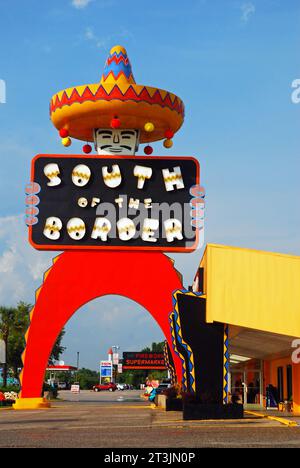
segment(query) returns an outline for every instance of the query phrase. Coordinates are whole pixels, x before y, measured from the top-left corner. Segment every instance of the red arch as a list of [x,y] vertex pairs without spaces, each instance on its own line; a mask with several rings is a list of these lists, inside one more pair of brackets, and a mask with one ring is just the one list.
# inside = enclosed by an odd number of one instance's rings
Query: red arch
[[37,294],[37,301],[31,315],[31,324],[26,336],[27,345],[23,357],[24,366],[21,377],[22,390],[20,397],[25,398],[40,398],[45,371],[51,351],[58,335],[67,322],[78,309],[88,302],[101,296],[116,294],[127,297],[137,302],[150,312],[161,328],[168,342],[173,355],[178,380],[180,383],[182,373],[181,364],[179,359],[173,350],[172,341],[168,317],[172,309],[172,293],[178,289],[182,289],[182,284],[171,260],[160,252],[123,252],[77,251],[75,252],[65,252],[57,258],[53,266],[47,274],[43,285]]

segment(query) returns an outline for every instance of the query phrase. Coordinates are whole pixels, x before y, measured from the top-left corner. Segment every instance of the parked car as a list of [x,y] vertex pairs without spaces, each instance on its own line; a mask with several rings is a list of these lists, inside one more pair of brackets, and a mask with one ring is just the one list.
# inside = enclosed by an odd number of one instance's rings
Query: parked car
[[156,395],[162,394],[165,390],[171,387],[171,384],[169,383],[160,383],[158,387],[156,389]]
[[126,390],[126,384],[124,384],[118,383],[117,386],[117,390],[122,391]]
[[68,390],[68,384],[65,382],[58,382],[58,389],[61,390]]
[[111,382],[110,383],[104,384],[98,384],[94,386],[93,387],[93,391],[96,392],[108,390],[107,391],[113,392],[117,390],[117,385]]

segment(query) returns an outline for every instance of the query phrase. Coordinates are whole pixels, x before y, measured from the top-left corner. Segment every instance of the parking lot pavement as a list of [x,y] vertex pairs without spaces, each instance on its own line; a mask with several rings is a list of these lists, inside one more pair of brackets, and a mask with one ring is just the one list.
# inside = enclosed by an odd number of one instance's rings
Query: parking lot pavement
[[300,447],[300,427],[289,428],[277,422],[250,416],[241,421],[183,421],[181,412],[165,412],[152,408],[148,403],[140,399],[140,392],[127,391],[111,393],[105,392],[97,394],[89,392],[83,392],[80,396],[80,401],[74,401],[75,395],[62,392],[65,401],[56,402],[51,409],[46,410],[28,411],[0,410],[0,447],[41,447],[60,448],[65,447],[142,448],[183,448],[218,447]]
[[95,402],[99,403],[116,402],[124,402],[128,403],[131,402],[137,404],[144,404],[144,400],[141,399],[141,390],[128,390],[124,391],[117,391],[113,392],[107,391],[96,392],[90,391],[81,391],[79,395],[74,394],[70,391],[59,391],[59,398],[66,402],[74,402],[91,403]]

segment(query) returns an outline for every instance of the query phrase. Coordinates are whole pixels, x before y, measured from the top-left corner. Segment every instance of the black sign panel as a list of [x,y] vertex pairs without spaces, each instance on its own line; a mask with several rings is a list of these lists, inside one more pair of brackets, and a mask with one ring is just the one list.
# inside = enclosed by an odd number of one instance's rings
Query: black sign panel
[[147,369],[165,370],[167,367],[165,363],[164,353],[158,353],[152,352],[148,353],[136,352],[123,352],[123,370],[127,370],[134,369],[136,370],[141,369]]
[[89,249],[187,251],[193,251],[198,245],[198,230],[192,225],[191,200],[190,188],[200,184],[199,175],[200,170],[198,161],[190,157],[111,157],[66,155],[38,155],[32,162],[31,181],[40,186],[40,192],[31,198],[35,209],[28,209],[35,213],[35,222],[30,227],[30,242],[37,249],[46,250]]

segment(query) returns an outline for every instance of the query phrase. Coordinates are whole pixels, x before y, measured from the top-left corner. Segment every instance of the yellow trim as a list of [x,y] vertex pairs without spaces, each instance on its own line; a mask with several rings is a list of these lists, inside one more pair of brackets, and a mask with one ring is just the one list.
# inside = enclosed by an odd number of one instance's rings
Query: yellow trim
[[28,410],[43,409],[47,409],[51,407],[51,403],[43,398],[19,398],[13,406],[14,411],[15,410]]
[[245,414],[252,415],[263,419],[267,419],[279,422],[280,423],[289,427],[298,427],[298,423],[295,421],[279,417],[266,415],[267,414],[263,414],[251,411],[245,411]]
[[251,411],[245,410],[245,414],[254,416],[258,417],[262,419],[265,419],[266,417],[266,415],[264,414]]
[[280,423],[289,427],[294,427],[298,426],[298,423],[294,421],[285,419],[280,417],[267,416],[268,419],[276,421]]
[[[171,319],[170,322],[172,341],[173,347],[175,351],[179,357],[181,361],[182,367],[182,380],[183,386],[184,384],[187,389],[187,383],[188,381],[186,364],[185,359],[178,349],[176,345],[176,333],[174,327],[174,322],[175,318],[174,316],[174,312],[173,311],[170,315]],[[174,309],[174,311],[177,304],[177,300],[175,296],[177,292],[177,290],[174,294],[174,299],[176,300]]]
[[[229,380],[228,382],[229,374],[229,358],[228,360],[226,356],[227,352],[229,355],[229,348],[228,350],[229,344],[229,328],[225,323],[224,326],[224,347],[223,351],[224,355],[223,366],[223,402],[227,404],[229,399]],[[228,368],[227,370],[227,366],[228,364]],[[227,386],[227,390],[226,392],[226,388]]]

